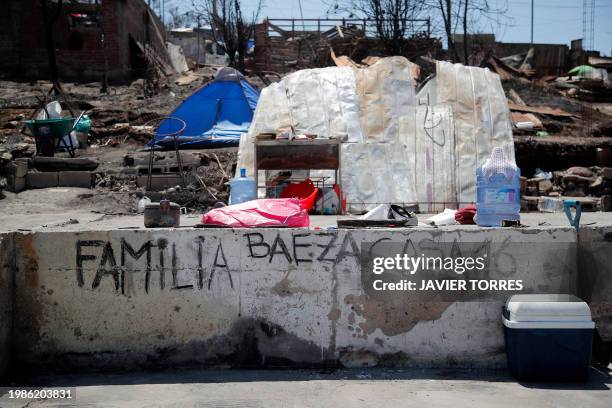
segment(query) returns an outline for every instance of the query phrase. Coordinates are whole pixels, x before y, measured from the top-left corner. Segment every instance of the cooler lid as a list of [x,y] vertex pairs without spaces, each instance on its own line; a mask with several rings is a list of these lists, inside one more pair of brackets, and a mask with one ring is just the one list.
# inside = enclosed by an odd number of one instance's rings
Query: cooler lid
[[527,294],[523,295],[515,295],[509,298],[506,304],[506,308],[509,314],[509,320],[515,322],[591,322],[591,314],[589,306],[579,298],[573,295],[563,294]]

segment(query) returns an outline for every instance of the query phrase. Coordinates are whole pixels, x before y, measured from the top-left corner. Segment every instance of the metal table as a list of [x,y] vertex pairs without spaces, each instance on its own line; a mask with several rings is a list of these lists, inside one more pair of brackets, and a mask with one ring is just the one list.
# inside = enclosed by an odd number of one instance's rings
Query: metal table
[[338,139],[296,139],[292,140],[255,140],[255,167],[254,177],[257,188],[259,190],[258,177],[259,170],[335,170],[335,181],[339,186],[342,192],[341,179],[341,160],[340,147],[341,141]]

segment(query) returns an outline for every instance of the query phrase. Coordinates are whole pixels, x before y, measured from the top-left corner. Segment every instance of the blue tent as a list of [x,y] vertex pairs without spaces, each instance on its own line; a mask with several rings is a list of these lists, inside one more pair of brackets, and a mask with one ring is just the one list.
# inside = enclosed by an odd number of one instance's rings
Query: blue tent
[[[226,67],[218,71],[214,81],[202,87],[186,99],[171,113],[171,117],[182,119],[186,123],[186,127],[178,139],[180,148],[207,148],[237,146],[241,135],[247,132],[252,120],[259,96],[259,92],[235,69]],[[158,127],[155,139],[147,145],[152,148],[173,148],[175,139],[169,135],[179,130],[181,126],[180,122],[166,118]]]

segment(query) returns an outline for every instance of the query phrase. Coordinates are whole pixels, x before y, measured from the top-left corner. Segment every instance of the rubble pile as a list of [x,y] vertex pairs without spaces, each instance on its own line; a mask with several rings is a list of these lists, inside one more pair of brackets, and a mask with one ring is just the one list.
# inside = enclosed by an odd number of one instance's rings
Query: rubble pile
[[227,203],[229,198],[229,188],[227,184],[236,164],[237,149],[227,149],[214,149],[208,152],[181,152],[184,172],[184,183],[175,167],[176,161],[174,152],[154,152],[153,169],[150,189],[148,185],[148,170],[149,152],[129,152],[123,157],[121,162],[108,163],[94,172],[93,188],[95,188],[95,196],[116,201],[116,206],[100,209],[104,213],[123,214],[136,213],[138,199],[146,196],[154,201],[164,197],[192,211],[204,211],[220,203]]
[[512,79],[502,81],[508,100],[512,115],[513,133],[518,136],[526,135],[543,136],[559,135],[568,136],[612,136],[612,130],[609,125],[603,125],[610,121],[610,116],[576,96],[568,96],[546,82],[536,81],[526,83]]
[[[75,117],[83,110],[92,121],[87,145],[81,147],[77,156],[90,158],[99,162],[100,167],[87,175],[91,177],[91,187],[95,189],[95,198],[85,195],[79,205],[87,206],[93,201],[107,204],[97,206],[102,213],[122,214],[135,212],[138,199],[144,195],[145,187],[138,184],[138,172],[124,162],[124,155],[140,155],[144,161],[148,161],[148,153],[136,153],[155,136],[155,126],[188,96],[214,78],[215,68],[205,67],[193,72],[189,72],[187,81],[184,74],[167,77],[162,87],[153,95],[145,97],[146,85],[144,80],[139,79],[129,84],[111,87],[109,94],[100,93],[100,83],[81,84],[71,83],[62,84],[63,94],[56,98],[48,94],[52,86],[48,81],[25,82],[0,81],[0,190],[14,191],[14,173],[9,164],[17,159],[34,157],[36,153],[35,139],[24,125],[49,100],[58,100],[64,109]],[[178,183],[168,189],[161,189],[159,193],[190,209],[204,210],[218,202],[227,202],[229,194],[226,185],[236,161],[237,149],[229,148],[202,154],[196,157],[198,165],[194,170],[186,173],[186,185],[182,186]],[[26,177],[34,178],[41,172],[30,163],[28,171],[32,177],[23,175],[23,188],[27,188]],[[262,87],[261,80],[257,77],[248,79]],[[55,157],[66,157],[67,153],[57,153]],[[60,185],[59,181],[49,186]]]
[[[32,118],[36,111],[42,107],[44,102],[57,100],[75,117],[83,110],[92,120],[91,145],[107,145],[129,143],[140,145],[151,136],[151,132],[142,127],[155,120],[166,116],[184,100],[196,90],[214,79],[216,68],[204,67],[185,75],[175,75],[164,78],[164,82],[154,94],[148,95],[146,80],[138,79],[128,84],[111,87],[108,93],[100,93],[100,83],[62,83],[63,95],[55,96],[50,94],[51,85],[49,81],[24,82],[0,81],[0,143],[6,143],[3,139],[11,135],[18,137],[29,143],[35,142],[23,132],[23,121]],[[266,86],[258,76],[250,76],[249,82],[259,88]]]
[[[570,171],[578,166],[591,169],[596,178],[601,173],[600,169],[612,166],[610,155],[612,151],[612,121],[608,103],[594,103],[588,94],[581,92],[567,92],[567,88],[560,88],[555,81],[536,79],[507,74],[502,82],[507,98],[512,120],[516,160],[524,175],[531,176],[530,189],[526,196],[546,196],[550,193],[559,193],[564,196],[584,197],[589,196],[600,197],[609,194],[605,188],[600,188],[598,183],[591,187],[582,185],[576,190],[570,180],[573,175]],[[555,177],[542,183],[535,175],[537,169],[553,172]],[[576,81],[574,87],[583,86],[588,87],[592,81]],[[612,90],[608,85],[608,93],[612,95]],[[549,183],[554,187],[551,191]]]
[[538,172],[537,177],[527,178],[522,177],[522,206],[525,211],[537,210],[540,197],[571,198],[581,201],[585,210],[598,211],[612,211],[612,167],[600,167],[596,166],[586,167],[575,166],[564,170],[551,172]]
[[[147,80],[139,79],[129,84],[111,87],[109,93],[100,93],[100,83],[65,83],[59,96],[50,95],[51,84],[47,81],[25,82],[0,81],[0,189],[18,191],[17,187],[26,188],[75,185],[94,188],[93,196],[83,196],[83,202],[96,201],[105,202],[100,211],[106,213],[133,213],[138,200],[145,195],[167,198],[190,210],[201,211],[227,202],[229,197],[228,183],[234,174],[237,160],[237,148],[230,148],[186,151],[182,154],[182,173],[174,152],[154,152],[153,167],[149,167],[149,153],[142,149],[155,135],[156,125],[191,94],[214,79],[216,68],[204,67],[196,71],[162,78],[153,90]],[[522,192],[524,210],[537,210],[537,202],[542,197],[566,197],[593,198],[593,208],[608,209],[612,192],[610,177],[612,142],[612,121],[609,104],[605,103],[610,92],[609,83],[602,79],[593,93],[595,77],[587,80],[544,78],[536,79],[526,57],[515,65],[511,60],[492,57],[484,65],[499,74],[503,89],[501,101],[495,101],[511,119],[516,161],[524,176]],[[78,156],[94,160],[100,165],[95,169],[76,169],[62,175],[63,170],[41,169],[30,159],[36,155],[35,140],[24,124],[51,100],[58,100],[73,118],[83,112],[92,120],[87,144],[78,150]],[[434,67],[445,64],[423,56],[417,60],[418,66],[411,63],[410,76],[419,92],[411,97],[436,95],[436,82],[443,84],[444,75]],[[335,65],[357,68],[371,67],[378,59],[370,58],[357,63],[345,56],[335,57],[333,51],[330,56]],[[248,81],[262,89],[264,85],[259,76],[248,77]],[[345,137],[360,138],[352,126]],[[261,109],[268,111],[273,118],[279,115],[275,109]],[[377,102],[368,108],[382,108],[385,103]],[[369,104],[368,94],[364,94],[362,104]],[[434,114],[451,117],[449,111]],[[57,158],[66,157],[68,153],[58,153]],[[17,159],[22,161],[20,166],[12,165]],[[372,137],[376,133],[368,132],[364,137]],[[507,101],[507,111],[503,95],[504,91]],[[459,114],[453,122],[462,118]]]

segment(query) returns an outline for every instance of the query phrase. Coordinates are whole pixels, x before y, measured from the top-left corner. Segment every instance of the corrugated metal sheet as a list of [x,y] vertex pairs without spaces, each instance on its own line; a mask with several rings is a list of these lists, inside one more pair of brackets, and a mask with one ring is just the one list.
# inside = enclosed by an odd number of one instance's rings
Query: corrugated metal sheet
[[454,123],[455,156],[457,199],[460,205],[475,202],[475,169],[486,160],[494,147],[505,147],[508,157],[514,160],[513,138],[507,101],[498,75],[486,69],[439,61],[436,66],[436,76],[425,85],[416,96],[420,104],[451,104]]
[[414,74],[419,68],[402,57],[384,58],[367,68],[332,67],[299,71],[266,88],[262,92],[249,133],[241,139],[238,168],[253,170],[253,142],[257,134],[273,132],[293,127],[297,133],[315,133],[321,137],[342,138],[342,181],[349,209],[356,211],[368,210],[381,203],[418,203],[422,211],[436,211],[475,201],[475,168],[486,160],[494,146],[507,146],[509,157],[514,158],[514,153],[510,119],[505,95],[498,76],[486,69],[438,62],[437,77],[427,83],[419,93],[415,95]]

